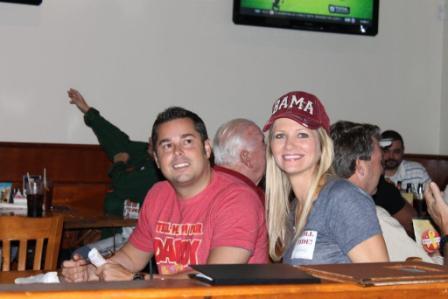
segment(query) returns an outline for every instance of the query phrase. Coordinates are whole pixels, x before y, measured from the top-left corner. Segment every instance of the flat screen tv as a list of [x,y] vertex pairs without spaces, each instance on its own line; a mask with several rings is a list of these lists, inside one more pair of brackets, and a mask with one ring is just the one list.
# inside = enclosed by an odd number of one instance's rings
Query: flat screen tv
[[42,0],[0,0],[0,2],[5,2],[14,3],[25,4],[36,5],[40,5],[42,2]]
[[233,20],[235,24],[262,26],[295,29],[366,35],[375,36],[378,31],[378,22],[379,0],[234,0],[233,15]]

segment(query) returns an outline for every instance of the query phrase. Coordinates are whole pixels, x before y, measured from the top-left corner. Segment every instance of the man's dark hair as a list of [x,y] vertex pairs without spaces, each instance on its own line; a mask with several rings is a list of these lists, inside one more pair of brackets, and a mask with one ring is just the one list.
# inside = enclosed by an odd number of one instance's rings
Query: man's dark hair
[[195,113],[185,109],[181,107],[170,107],[163,111],[164,112],[159,113],[153,125],[152,129],[151,138],[153,150],[155,150],[157,146],[158,134],[158,129],[160,125],[164,123],[172,120],[184,118],[188,118],[192,120],[194,124],[195,130],[199,133],[201,137],[201,141],[203,142],[208,139],[207,131],[204,123],[202,119]]
[[357,160],[370,160],[373,150],[373,139],[380,140],[380,130],[378,126],[369,124],[363,124],[346,121],[339,121],[330,127],[330,134],[334,144],[334,157],[333,166],[337,175],[343,178],[349,178],[355,171]]
[[381,133],[381,139],[389,139],[393,141],[399,140],[401,143],[403,148],[404,148],[404,144],[402,136],[397,132],[393,130],[387,130]]

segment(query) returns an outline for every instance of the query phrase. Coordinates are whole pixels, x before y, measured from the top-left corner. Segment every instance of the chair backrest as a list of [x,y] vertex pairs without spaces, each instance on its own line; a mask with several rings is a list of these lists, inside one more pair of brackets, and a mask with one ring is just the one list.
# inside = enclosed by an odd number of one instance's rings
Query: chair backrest
[[[18,253],[17,270],[20,271],[26,270],[28,250],[28,247],[33,248],[33,270],[41,270],[44,248],[46,252],[44,262],[44,270],[48,271],[52,270],[56,270],[63,225],[63,216],[56,216],[35,218],[20,216],[0,216],[0,240],[2,243],[2,271],[11,271],[11,242],[15,242],[13,246],[18,242]],[[28,246],[32,243],[32,246]]]

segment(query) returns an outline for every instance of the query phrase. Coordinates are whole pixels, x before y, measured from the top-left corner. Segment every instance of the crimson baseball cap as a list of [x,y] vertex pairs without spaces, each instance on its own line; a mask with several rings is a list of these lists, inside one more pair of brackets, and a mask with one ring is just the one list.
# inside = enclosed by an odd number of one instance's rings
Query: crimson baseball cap
[[323,105],[317,97],[311,94],[301,91],[293,91],[282,96],[274,102],[271,116],[263,128],[264,133],[269,129],[275,121],[280,118],[289,118],[310,129],[317,129],[322,126],[326,130],[329,135],[330,131],[330,121]]

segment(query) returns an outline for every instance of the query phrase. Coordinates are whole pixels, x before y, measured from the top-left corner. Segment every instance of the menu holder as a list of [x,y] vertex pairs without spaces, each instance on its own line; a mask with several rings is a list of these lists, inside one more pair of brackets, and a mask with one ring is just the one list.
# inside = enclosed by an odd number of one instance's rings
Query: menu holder
[[315,265],[299,266],[300,269],[319,278],[337,282],[351,283],[355,283],[365,287],[370,286],[398,285],[403,284],[416,284],[440,282],[448,282],[448,268],[440,265],[422,262],[389,262],[387,263],[363,263]]
[[440,246],[440,235],[431,223],[429,219],[419,219],[415,218],[412,220],[413,224],[414,232],[416,243],[426,252],[431,256],[438,255]]
[[191,273],[189,277],[209,284],[216,285],[234,285],[257,284],[294,284],[315,283],[319,283],[321,280],[306,273],[293,266],[285,264],[211,264],[207,265],[193,265],[189,266],[200,273]]

